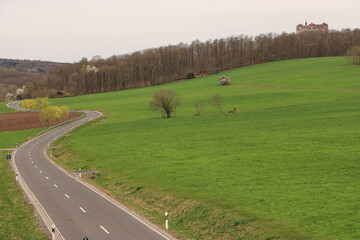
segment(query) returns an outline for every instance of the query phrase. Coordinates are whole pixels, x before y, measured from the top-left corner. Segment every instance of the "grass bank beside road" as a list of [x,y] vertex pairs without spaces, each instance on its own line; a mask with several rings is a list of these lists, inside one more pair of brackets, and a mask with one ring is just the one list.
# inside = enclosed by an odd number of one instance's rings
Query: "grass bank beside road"
[[[163,212],[169,211],[170,229],[185,237],[193,239],[356,239],[360,237],[360,225],[358,197],[359,176],[360,126],[360,68],[346,65],[345,58],[338,57],[282,61],[235,69],[216,75],[151,87],[53,100],[53,104],[66,105],[73,109],[103,110],[108,117],[75,129],[70,137],[62,138],[56,143],[61,148],[53,152],[60,163],[70,170],[81,168],[85,170],[96,169],[101,172],[92,181],[144,214],[153,221],[163,225]],[[148,102],[158,89],[172,89],[182,96],[182,105],[177,110],[177,117],[172,119],[160,119],[160,114],[149,111]],[[221,114],[212,106],[211,97],[217,94],[222,94],[224,111],[232,110],[235,105],[238,111],[234,114]],[[195,117],[194,103],[201,99],[206,105],[200,117]],[[232,85],[222,87],[218,86],[218,77],[224,74],[230,77]]]
[[10,177],[8,174],[8,164],[5,157],[8,152],[0,151],[0,239],[5,240],[42,240],[49,239],[40,230],[36,219],[33,213],[33,208],[26,201],[21,191],[14,178],[14,174],[11,169]]
[[0,114],[3,113],[13,112],[16,111],[12,109],[7,107],[7,102],[0,102]]
[[36,129],[31,129],[15,131],[1,132],[0,133],[0,149],[9,148],[14,148],[16,147],[16,143],[18,143],[18,147],[19,146],[28,140],[30,136],[30,139],[34,138],[39,132],[45,129],[46,128],[38,128]]

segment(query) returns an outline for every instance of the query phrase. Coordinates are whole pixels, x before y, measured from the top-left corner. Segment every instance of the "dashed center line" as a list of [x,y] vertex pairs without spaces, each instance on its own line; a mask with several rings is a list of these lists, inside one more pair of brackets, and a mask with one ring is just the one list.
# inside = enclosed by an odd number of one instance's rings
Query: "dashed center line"
[[103,230],[108,234],[110,233],[102,226],[99,227],[103,229],[101,230]]
[[37,165],[35,165],[35,168],[37,168]]
[[69,197],[66,193],[65,196],[69,199],[70,199],[70,195]]
[[32,163],[34,163],[33,160]]
[[40,173],[43,173],[41,172],[43,171],[39,170]]
[[52,184],[57,188],[59,187],[55,184]]
[[49,179],[46,175],[46,179],[49,180]]
[[79,207],[81,211],[83,211],[85,213],[87,212],[81,207]]

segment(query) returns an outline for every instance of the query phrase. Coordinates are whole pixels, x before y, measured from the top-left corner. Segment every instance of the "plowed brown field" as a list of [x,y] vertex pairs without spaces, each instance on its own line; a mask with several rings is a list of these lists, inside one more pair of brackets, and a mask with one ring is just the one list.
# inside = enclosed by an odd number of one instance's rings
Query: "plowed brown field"
[[70,113],[68,117],[68,118],[62,120],[51,124],[50,125],[46,123],[39,120],[39,114],[41,113],[35,112],[16,112],[12,113],[8,113],[0,114],[0,132],[21,130],[39,128],[55,125],[62,122],[67,121],[74,118],[79,117],[79,114],[75,113]]

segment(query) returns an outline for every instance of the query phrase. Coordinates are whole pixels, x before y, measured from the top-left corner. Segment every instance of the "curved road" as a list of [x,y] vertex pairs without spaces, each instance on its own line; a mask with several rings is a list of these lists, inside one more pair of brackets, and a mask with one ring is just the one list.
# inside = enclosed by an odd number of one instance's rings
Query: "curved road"
[[[128,240],[135,239],[139,240],[144,239],[148,240],[157,239],[162,240],[169,239],[167,233],[160,233],[160,230],[143,220],[140,219],[122,208],[117,204],[99,194],[65,172],[50,161],[44,153],[49,144],[57,138],[74,128],[86,122],[99,117],[101,113],[94,111],[82,111],[87,117],[69,123],[54,129],[24,144],[17,149],[14,154],[14,161],[19,173],[38,200],[65,239],[72,240],[82,240],[85,235],[91,240],[108,240],[121,239]],[[19,101],[8,103],[9,107],[19,110],[25,110],[17,105]]]

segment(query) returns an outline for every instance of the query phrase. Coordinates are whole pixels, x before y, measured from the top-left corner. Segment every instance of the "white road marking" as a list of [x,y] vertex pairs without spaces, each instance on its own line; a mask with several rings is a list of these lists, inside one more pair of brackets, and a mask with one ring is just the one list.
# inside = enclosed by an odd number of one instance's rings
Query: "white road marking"
[[59,187],[55,184],[53,185],[57,188]]
[[70,195],[69,197],[66,193],[65,196],[69,199],[70,199]]
[[49,179],[46,175],[46,179],[49,180]]
[[35,165],[35,168],[37,168],[37,165]]
[[82,207],[79,207],[85,214],[86,212]]
[[108,234],[110,233],[102,226],[99,227],[103,229],[101,230],[103,230]]
[[34,163],[33,160],[32,163]]
[[43,173],[41,172],[43,171],[39,170],[40,173]]

